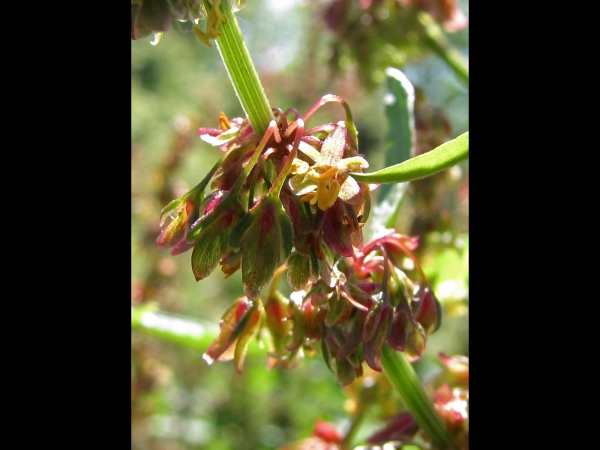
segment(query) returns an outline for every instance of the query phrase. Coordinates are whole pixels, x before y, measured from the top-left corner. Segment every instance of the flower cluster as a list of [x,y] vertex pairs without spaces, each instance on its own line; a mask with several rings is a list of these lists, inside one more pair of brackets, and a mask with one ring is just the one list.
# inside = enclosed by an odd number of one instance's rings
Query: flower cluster
[[[369,166],[358,150],[358,137],[348,105],[339,96],[323,96],[302,118],[295,109],[273,109],[274,118],[263,136],[257,135],[247,119],[229,119],[221,112],[219,128],[200,128],[200,138],[222,151],[222,157],[197,186],[165,207],[161,213],[162,230],[156,241],[159,249],[171,249],[173,255],[192,249],[191,264],[196,280],[202,280],[220,266],[226,277],[241,269],[244,296],[235,300],[221,319],[221,333],[204,355],[207,362],[233,359],[237,370],[241,372],[248,343],[254,337],[267,339],[269,349],[269,369],[278,365],[291,369],[306,352],[315,353],[319,341],[324,359],[341,384],[346,385],[362,374],[362,362],[379,371],[382,345],[388,345],[416,359],[422,354],[428,334],[436,330],[440,323],[440,307],[413,252],[417,245],[416,240],[392,231],[367,243],[363,242],[362,227],[370,214],[370,186],[356,181],[351,175]],[[306,128],[304,123],[319,108],[329,102],[342,103],[347,120]],[[284,274],[290,288],[286,296],[277,287]]]

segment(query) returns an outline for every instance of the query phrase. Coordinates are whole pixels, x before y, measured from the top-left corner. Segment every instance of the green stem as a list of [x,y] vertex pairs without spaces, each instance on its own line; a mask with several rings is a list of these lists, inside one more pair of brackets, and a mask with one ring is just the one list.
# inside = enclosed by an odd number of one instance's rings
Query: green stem
[[143,330],[153,336],[186,347],[205,352],[219,332],[219,327],[212,323],[202,322],[198,320],[164,311],[159,311],[157,305],[151,303],[145,303],[131,308],[131,328]]
[[468,64],[465,58],[457,49],[453,47],[445,36],[438,23],[427,13],[420,10],[417,14],[417,20],[422,27],[423,32],[422,36],[424,43],[449,65],[449,66],[464,83],[468,85],[469,81],[469,75]]
[[[145,303],[131,308],[131,328],[142,331],[158,339],[202,352],[205,352],[219,335],[220,331],[219,326],[211,322],[202,321],[195,318],[160,310],[156,303]],[[248,347],[249,354],[260,356],[264,355],[264,351],[256,341]]]
[[417,375],[404,353],[396,351],[385,344],[382,349],[382,362],[383,370],[394,386],[418,424],[427,434],[435,446],[441,449],[454,449],[459,450],[460,446],[454,437],[448,430],[441,417],[434,408]]
[[227,18],[227,22],[221,23],[218,30],[222,33],[216,40],[216,44],[236,94],[244,111],[257,135],[262,137],[274,116],[242,35],[239,25],[231,7],[229,0],[221,1],[221,7]]

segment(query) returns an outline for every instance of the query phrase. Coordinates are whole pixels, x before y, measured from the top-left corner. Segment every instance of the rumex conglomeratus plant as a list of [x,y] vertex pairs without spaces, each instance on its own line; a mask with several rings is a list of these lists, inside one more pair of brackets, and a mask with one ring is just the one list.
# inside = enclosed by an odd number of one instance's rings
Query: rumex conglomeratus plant
[[[323,96],[303,117],[294,109],[273,109],[274,118],[263,136],[257,135],[246,118],[229,119],[221,112],[218,129],[200,128],[200,137],[224,154],[198,185],[163,209],[161,216],[163,227],[156,244],[176,255],[191,249],[191,266],[197,281],[204,279],[219,265],[226,277],[241,269],[245,296],[235,300],[221,319],[221,333],[204,355],[206,362],[233,359],[237,372],[241,371],[248,343],[253,336],[264,336],[269,342],[269,366],[294,367],[304,352],[313,352],[319,340],[326,363],[344,386],[362,374],[363,361],[375,370],[381,371],[381,348],[385,344],[416,359],[422,354],[428,334],[436,330],[440,323],[440,307],[413,252],[417,245],[416,240],[392,230],[367,243],[363,242],[362,227],[369,216],[371,189],[376,186],[356,181],[348,172],[359,173],[370,165],[358,151],[358,136],[348,104],[336,95]],[[329,102],[338,102],[344,107],[347,120],[307,127],[306,122],[317,109]],[[292,293],[286,298],[276,287],[284,272]]]
[[[169,0],[169,12],[164,7],[159,26],[148,27],[147,0],[132,2],[132,29],[146,33],[167,30],[166,20],[192,20],[194,35],[207,46],[214,39],[246,117],[229,118],[222,112],[216,128],[199,128],[200,138],[221,152],[221,157],[195,187],[163,208],[160,215],[161,232],[156,240],[158,249],[170,249],[173,256],[191,250],[191,269],[197,281],[203,280],[219,266],[226,278],[240,270],[245,295],[234,300],[222,316],[219,334],[203,355],[206,362],[233,360],[236,370],[241,373],[250,340],[257,338],[268,345],[268,367],[295,368],[303,356],[319,352],[342,386],[363,375],[363,362],[376,371],[384,370],[419,425],[438,448],[458,448],[458,444],[429,399],[410,363],[422,355],[428,336],[441,326],[441,307],[415,253],[419,239],[401,234],[391,227],[390,220],[366,241],[362,230],[371,215],[371,195],[380,183],[400,183],[428,176],[468,159],[468,132],[421,155],[388,164],[382,171],[363,173],[370,165],[359,150],[358,133],[348,104],[341,97],[329,94],[319,99],[303,116],[294,109],[270,108],[233,13],[242,2]],[[325,104],[340,103],[345,112],[345,120],[308,126],[313,114]],[[404,148],[411,148],[410,107],[403,112]],[[453,399],[445,394],[442,404],[449,404]],[[206,18],[204,31],[197,25]],[[408,83],[397,79],[404,90]],[[283,278],[289,286],[279,288]]]

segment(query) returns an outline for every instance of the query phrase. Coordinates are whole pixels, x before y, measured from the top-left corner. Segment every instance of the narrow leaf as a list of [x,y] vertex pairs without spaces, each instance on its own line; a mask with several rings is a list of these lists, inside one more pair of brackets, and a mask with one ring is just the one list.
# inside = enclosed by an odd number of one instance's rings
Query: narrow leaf
[[350,173],[358,182],[375,183],[399,183],[427,177],[457,164],[468,159],[469,153],[469,132],[467,131],[456,138],[447,142],[432,150],[424,154],[419,155],[404,162],[372,173]]
[[[386,79],[388,90],[385,96],[385,111],[388,122],[388,134],[386,140],[386,151],[385,166],[389,167],[402,163],[415,155],[415,133],[414,106],[415,94],[413,86],[408,79],[400,70],[389,67],[386,71]],[[384,230],[393,226],[403,201],[409,183],[399,183],[394,185],[382,184],[376,192],[377,201],[370,218],[366,232],[369,238],[377,236]]]

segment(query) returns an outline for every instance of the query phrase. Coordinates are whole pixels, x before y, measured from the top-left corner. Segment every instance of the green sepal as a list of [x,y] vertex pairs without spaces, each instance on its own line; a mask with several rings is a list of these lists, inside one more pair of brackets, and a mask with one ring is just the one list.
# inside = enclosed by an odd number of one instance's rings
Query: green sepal
[[374,334],[369,340],[365,339],[364,348],[364,354],[367,364],[374,370],[381,372],[382,368],[381,363],[382,348],[388,337],[391,329],[393,317],[393,311],[389,303],[383,303],[380,310],[378,325],[375,330]]
[[220,219],[215,221],[207,228],[203,232],[199,237],[193,249],[191,259],[192,270],[197,281],[202,280],[212,273],[219,263],[231,250],[230,241],[231,232],[234,226],[232,224],[236,222],[237,214],[230,213],[226,215],[223,215]]
[[335,372],[337,376],[338,381],[341,386],[346,386],[353,382],[356,378],[356,370],[347,358],[341,359],[335,359]]
[[331,298],[328,303],[328,307],[327,314],[325,318],[325,324],[327,327],[331,327],[337,323],[347,318],[350,314],[354,308],[353,305],[342,296],[334,294]]
[[234,356],[234,365],[237,372],[241,373],[250,340],[257,335],[261,324],[261,320],[264,316],[264,308],[259,298],[253,305],[251,309],[247,314],[248,318],[243,330],[238,339],[235,347]]
[[329,330],[325,327],[323,331],[323,336],[321,344],[322,355],[325,362],[328,368],[331,372],[335,374],[335,371],[332,365],[333,356],[332,356],[329,348],[326,341],[326,334]]
[[272,196],[265,196],[253,207],[232,231],[231,244],[234,249],[240,246],[242,254],[242,278],[245,294],[251,299],[257,298],[261,291],[271,280],[277,267],[285,261],[291,252],[293,244],[293,233],[289,219],[279,199]]
[[311,272],[310,263],[311,265],[310,257],[300,254],[295,251],[293,251],[287,259],[287,264],[288,268],[286,277],[288,283],[293,290],[296,291],[300,290],[306,286],[311,276]]

